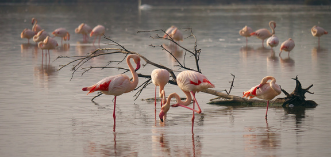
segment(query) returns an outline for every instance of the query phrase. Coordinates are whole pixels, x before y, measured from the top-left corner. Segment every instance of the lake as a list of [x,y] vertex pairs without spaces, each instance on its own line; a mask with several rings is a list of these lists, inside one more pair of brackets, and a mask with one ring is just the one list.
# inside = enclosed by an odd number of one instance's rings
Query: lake
[[[3,38],[0,44],[1,49],[0,58],[2,88],[0,96],[0,156],[158,156],[328,156],[331,152],[331,127],[329,123],[331,116],[330,98],[331,92],[331,55],[330,35],[325,35],[320,38],[320,47],[317,38],[312,36],[310,30],[314,25],[318,25],[331,32],[331,8],[326,6],[278,5],[252,5],[176,6],[153,6],[148,10],[139,10],[137,4],[116,3],[84,4],[0,4],[0,31]],[[313,83],[311,90],[315,94],[306,94],[306,100],[313,100],[319,105],[315,108],[298,110],[296,115],[281,107],[269,106],[267,124],[264,116],[266,107],[233,106],[229,105],[212,105],[207,103],[216,96],[200,92],[195,95],[203,112],[195,115],[194,132],[190,131],[192,112],[184,108],[171,108],[168,113],[166,122],[162,123],[155,117],[154,102],[142,100],[154,97],[154,84],[149,84],[135,101],[135,91],[117,97],[116,114],[116,132],[113,131],[113,96],[103,95],[91,101],[97,93],[88,94],[80,90],[84,87],[92,85],[105,77],[122,73],[124,70],[110,69],[93,69],[85,73],[80,69],[72,76],[71,65],[58,71],[61,65],[66,64],[76,58],[63,58],[55,60],[58,56],[80,56],[88,54],[99,48],[120,48],[102,37],[101,44],[92,44],[94,38],[90,38],[88,43],[84,43],[81,33],[76,35],[74,31],[82,22],[94,27],[99,24],[106,26],[106,36],[132,51],[137,52],[154,62],[176,70],[176,74],[183,69],[178,69],[174,60],[168,53],[158,46],[162,45],[169,46],[169,41],[152,38],[158,35],[163,37],[163,32],[159,31],[136,33],[140,31],[166,29],[175,24],[182,32],[185,39],[179,44],[193,51],[195,41],[184,28],[191,28],[197,40],[197,48],[201,50],[199,64],[202,72],[215,86],[215,90],[229,90],[232,79],[231,73],[235,75],[234,86],[230,94],[240,96],[243,92],[260,83],[262,78],[269,75],[275,77],[279,86],[291,93],[295,87],[295,81],[290,78],[298,77],[304,89]],[[21,39],[20,34],[24,28],[32,28],[31,21],[33,17],[37,19],[39,25],[49,33],[60,27],[66,28],[70,33],[70,40],[61,42],[60,38],[55,38],[59,44],[58,48],[50,51],[50,56],[43,56],[42,52],[32,40]],[[270,29],[267,24],[272,20],[278,23],[275,31],[280,43],[277,47],[272,50],[255,37],[248,38],[248,43],[238,32],[246,25],[255,30],[262,28]],[[97,57],[86,63],[83,67],[96,66],[106,66],[109,61],[120,61],[125,57],[122,53]],[[173,54],[188,67],[196,69],[193,57],[180,48]],[[291,37],[295,42],[295,47],[289,54],[285,51],[279,58],[280,44]],[[175,92],[184,97],[184,93],[176,86],[169,84],[165,87],[166,95]],[[148,65],[143,67],[137,72],[149,75],[155,67]],[[117,67],[127,67],[125,62],[108,64]],[[139,85],[147,80],[139,77]],[[157,115],[160,110],[159,101],[156,107]],[[282,93],[277,98],[286,96]]]

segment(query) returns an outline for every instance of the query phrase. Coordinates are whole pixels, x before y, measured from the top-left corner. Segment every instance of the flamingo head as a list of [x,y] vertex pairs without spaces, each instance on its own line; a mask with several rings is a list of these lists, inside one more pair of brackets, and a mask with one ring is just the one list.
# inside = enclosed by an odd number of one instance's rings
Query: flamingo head
[[92,37],[94,33],[93,30],[92,32],[91,30],[90,37]]
[[33,25],[35,21],[35,18],[32,18],[31,24]]
[[256,34],[258,33],[254,32],[250,34],[251,36],[258,35]]
[[137,65],[135,71],[136,69],[136,71],[140,69],[141,64],[140,63],[140,57],[136,55],[135,54],[134,61],[136,64]]
[[327,30],[326,32],[325,30],[324,34],[328,34]]
[[55,31],[53,31],[52,34],[55,35],[58,33]]
[[164,113],[162,109],[159,114],[160,121],[163,122],[164,120],[165,113]]
[[163,105],[161,108],[161,110],[159,114],[160,121],[163,122],[164,122],[166,115],[170,108],[170,105]]

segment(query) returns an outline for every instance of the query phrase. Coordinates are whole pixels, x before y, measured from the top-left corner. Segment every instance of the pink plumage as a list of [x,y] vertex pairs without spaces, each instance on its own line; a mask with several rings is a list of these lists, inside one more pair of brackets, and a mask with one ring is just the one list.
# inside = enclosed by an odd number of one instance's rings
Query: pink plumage
[[83,36],[83,41],[86,42],[87,42],[88,35],[89,35],[92,30],[90,26],[84,23],[81,24],[75,29],[75,33],[78,34],[82,34]]
[[98,44],[100,44],[101,35],[102,36],[103,36],[105,32],[105,27],[101,25],[96,25],[98,26],[94,27],[90,34],[90,37],[95,36],[95,38],[93,42],[93,44],[94,44],[97,37],[99,37],[99,41]]
[[[251,88],[250,90],[243,92],[243,97],[245,97],[249,99],[256,97],[262,99],[267,100],[267,108],[265,118],[267,118],[267,114],[268,110],[269,100],[271,100],[281,93],[281,89],[279,85],[276,84],[276,80],[274,77],[270,76],[267,76],[263,78],[260,84]],[[267,81],[272,80],[269,82]]]
[[173,40],[178,41],[183,41],[183,36],[180,30],[178,30],[178,28],[174,26],[172,26],[166,30],[166,34],[164,34],[163,38],[167,38],[171,37]]
[[294,39],[289,38],[289,39],[285,41],[281,44],[279,56],[281,55],[282,51],[287,51],[289,56],[290,51],[292,51],[295,46],[295,44],[293,40]]
[[29,39],[31,39],[35,34],[35,32],[29,29],[24,29],[21,33],[21,38],[24,39],[22,38],[27,38],[28,39],[28,43],[29,43]]
[[51,33],[55,36],[58,37],[62,38],[61,39],[61,43],[62,45],[62,40],[66,40],[64,41],[70,40],[70,35],[68,31],[64,28],[59,28],[55,30]]
[[[115,112],[116,102],[116,97],[124,93],[127,93],[135,89],[138,83],[138,76],[136,72],[140,67],[140,58],[138,55],[132,54],[127,56],[126,61],[133,77],[133,79],[131,82],[129,77],[123,74],[112,76],[107,77],[101,80],[95,84],[91,86],[82,88],[83,91],[89,91],[88,95],[89,93],[96,91],[100,91],[105,94],[108,95],[114,95],[115,97],[113,114],[114,122],[114,130],[115,132],[116,120]],[[134,69],[130,61],[131,57],[137,65],[136,69]]]
[[32,31],[35,31],[33,32],[37,33],[43,29],[36,23],[38,23],[37,20],[38,19],[32,18],[32,22],[31,20],[32,26],[33,24]]
[[167,70],[163,69],[154,69],[151,74],[152,83],[155,85],[155,107],[156,105],[156,90],[158,85],[160,87],[159,91],[159,95],[161,98],[161,106],[162,108],[162,104],[165,103],[166,99],[165,101],[165,93],[164,88],[167,83],[168,83],[169,79],[169,72]]
[[269,23],[269,27],[270,27],[272,31],[271,33],[268,29],[264,28],[257,30],[256,31],[251,33],[250,35],[255,36],[260,39],[262,40],[262,46],[264,46],[264,40],[270,37],[274,34],[275,34],[276,23],[274,21],[270,21]]

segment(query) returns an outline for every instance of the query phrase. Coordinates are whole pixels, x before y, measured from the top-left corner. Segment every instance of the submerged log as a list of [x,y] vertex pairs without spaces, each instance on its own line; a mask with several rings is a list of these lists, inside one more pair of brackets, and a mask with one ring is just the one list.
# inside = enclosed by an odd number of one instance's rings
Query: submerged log
[[[308,90],[314,85],[311,85],[307,88],[303,89],[300,82],[297,77],[295,78],[291,78],[296,81],[296,86],[293,92],[290,94],[283,89],[282,88],[282,92],[287,96],[283,98],[279,98],[270,101],[272,105],[272,106],[277,107],[277,106],[288,107],[300,106],[310,108],[315,108],[317,105],[317,103],[311,100],[305,100],[305,93],[307,93],[314,94]],[[222,105],[237,106],[235,105],[242,106],[264,106],[268,105],[266,100],[256,99],[249,99],[237,96],[231,95],[226,94],[215,90],[209,89],[207,89],[202,91],[202,92],[214,95],[219,97],[210,100],[209,104],[217,104]]]

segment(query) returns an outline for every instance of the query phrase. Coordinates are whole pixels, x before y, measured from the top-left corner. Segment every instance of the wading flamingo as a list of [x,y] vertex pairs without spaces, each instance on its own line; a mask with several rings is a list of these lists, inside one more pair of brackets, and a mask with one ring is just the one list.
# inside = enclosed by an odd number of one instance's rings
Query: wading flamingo
[[262,45],[264,48],[264,40],[270,37],[274,34],[275,34],[276,23],[274,21],[270,21],[269,23],[269,27],[270,27],[272,31],[270,34],[270,31],[265,28],[260,29],[255,31],[256,32],[251,33],[250,35],[254,36],[254,35],[258,38],[262,40]]
[[65,40],[65,41],[70,40],[70,35],[68,31],[64,28],[59,28],[55,30],[51,33],[55,36],[58,37],[62,38],[61,39],[61,43],[62,45],[62,41]]
[[273,35],[269,38],[268,38],[267,42],[266,42],[268,46],[272,47],[270,48],[272,49],[274,47],[278,46],[279,42],[279,39],[274,35]]
[[99,40],[98,44],[100,44],[100,40],[102,35],[104,35],[105,31],[105,27],[101,25],[96,25],[98,26],[94,27],[90,34],[90,37],[95,36],[95,38],[93,42],[93,46],[97,37],[98,36],[99,36]]
[[[42,53],[43,53],[44,48],[46,50],[48,50],[48,51],[45,55],[46,57],[48,52],[49,60],[50,62],[50,55],[49,50],[51,49],[56,49],[56,48],[58,45],[57,41],[54,39],[48,36],[44,39],[45,40],[39,42],[38,45],[39,48],[42,49]],[[42,56],[43,57],[44,54],[42,54]],[[46,59],[47,61],[47,58]]]
[[[82,88],[83,91],[89,91],[87,94],[91,93],[95,91],[100,91],[105,94],[108,95],[114,95],[114,105],[113,116],[114,122],[113,131],[115,131],[116,123],[116,117],[115,113],[116,103],[116,97],[124,93],[127,93],[135,89],[138,83],[138,76],[136,72],[140,67],[140,58],[138,55],[132,54],[127,56],[126,61],[133,77],[133,81],[130,81],[130,79],[127,75],[121,74],[113,76],[110,76],[103,79],[95,84],[91,86]],[[136,69],[134,69],[130,61],[131,57],[137,65]]]
[[[175,104],[171,105],[173,107],[181,106],[182,107],[189,109],[193,111],[192,120],[192,133],[193,131],[194,121],[195,115],[194,117],[194,112],[201,113],[201,109],[195,97],[195,93],[208,88],[213,88],[215,87],[205,76],[198,72],[192,71],[187,70],[182,72],[177,75],[177,83],[179,87],[184,93],[186,95],[186,99],[183,103],[180,98],[178,94],[174,93],[170,94],[167,99],[166,103],[162,107],[159,116],[160,120],[163,122],[165,117],[164,117],[168,111],[170,107],[170,102],[171,98],[175,97],[177,101],[177,104]],[[193,97],[193,108],[187,107],[191,102],[192,98],[191,93]],[[195,110],[195,103],[197,104],[198,110]]]
[[29,29],[24,29],[21,33],[21,38],[24,39],[22,38],[27,38],[28,39],[28,43],[29,43],[29,39],[33,38],[33,37],[35,34],[35,32]]
[[159,92],[159,96],[161,99],[161,106],[162,108],[162,104],[166,102],[165,95],[164,86],[168,83],[169,79],[169,72],[167,70],[163,69],[154,69],[151,74],[152,82],[155,86],[155,109],[156,107],[156,96],[157,86],[160,86]]
[[37,20],[34,18],[33,17],[31,22],[33,26],[32,27],[32,32],[33,30],[36,34],[37,33],[43,29],[37,24]]
[[83,42],[87,42],[88,35],[89,35],[92,30],[91,27],[84,23],[81,24],[75,29],[75,33],[78,34],[82,34],[83,36]]
[[[267,119],[267,115],[269,102],[271,100],[278,95],[281,94],[281,87],[278,85],[274,83],[276,83],[276,79],[274,77],[270,76],[267,76],[263,78],[260,84],[256,86],[251,88],[249,91],[243,92],[243,97],[245,97],[249,99],[256,97],[262,99],[267,100],[267,107],[266,112],[265,119]],[[268,80],[271,80],[269,83]]]
[[320,44],[320,37],[325,34],[328,34],[328,32],[326,31],[321,27],[315,25],[315,27],[314,25],[311,29],[311,32],[314,37],[318,37],[318,47]]
[[164,34],[163,38],[167,38],[171,37],[173,40],[178,42],[179,41],[183,41],[183,36],[181,32],[179,31],[177,27],[173,26],[172,26],[166,30],[166,34]]
[[33,41],[39,43],[37,42],[43,41],[47,36],[51,36],[45,31],[44,30],[44,29],[40,31],[35,35],[33,37]]
[[247,37],[251,37],[251,34],[253,31],[251,27],[245,26],[244,28],[239,31],[239,34],[242,36],[246,38],[246,46],[247,44]]
[[280,56],[283,50],[288,52],[288,57],[290,52],[295,46],[295,45],[294,41],[290,38],[289,39],[285,41],[281,44],[279,56]]

